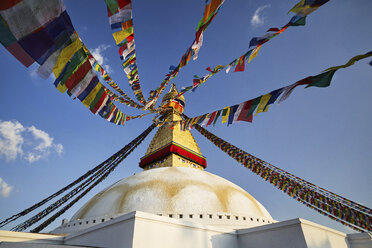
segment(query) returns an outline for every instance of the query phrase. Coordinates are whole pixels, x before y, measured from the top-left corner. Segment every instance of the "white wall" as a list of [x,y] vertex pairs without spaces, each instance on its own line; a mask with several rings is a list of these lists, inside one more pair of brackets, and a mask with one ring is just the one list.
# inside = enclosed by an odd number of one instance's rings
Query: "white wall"
[[136,216],[135,229],[135,234],[133,243],[133,247],[138,248],[153,248],[157,247],[168,248],[192,248],[196,247],[211,248],[220,248],[225,247],[234,248],[238,248],[236,233],[233,229],[225,229],[184,221],[156,216],[149,216],[148,214],[140,213]]

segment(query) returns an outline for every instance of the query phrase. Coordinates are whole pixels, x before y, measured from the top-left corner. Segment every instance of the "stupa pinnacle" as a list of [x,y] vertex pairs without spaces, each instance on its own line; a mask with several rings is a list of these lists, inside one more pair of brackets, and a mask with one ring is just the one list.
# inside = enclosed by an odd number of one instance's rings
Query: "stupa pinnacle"
[[146,170],[153,168],[166,167],[190,167],[203,170],[206,166],[206,159],[201,153],[198,145],[189,130],[182,131],[180,128],[180,120],[182,119],[181,115],[183,111],[185,104],[184,96],[176,97],[179,94],[174,83],[169,92],[163,97],[161,105],[165,110],[163,115],[165,120],[171,121],[175,124],[172,126],[169,122],[161,126],[158,130],[150,144],[144,157],[141,158],[140,167]]

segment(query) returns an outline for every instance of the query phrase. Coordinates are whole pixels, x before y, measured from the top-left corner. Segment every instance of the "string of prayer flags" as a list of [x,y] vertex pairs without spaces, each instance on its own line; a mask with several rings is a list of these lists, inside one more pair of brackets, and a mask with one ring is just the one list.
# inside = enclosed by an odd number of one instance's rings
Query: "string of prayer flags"
[[[182,123],[181,128],[184,129],[191,129],[196,124],[203,126],[206,124],[210,125],[213,121],[213,126],[221,114],[221,123],[227,123],[228,127],[231,124],[241,121],[252,122],[253,120],[253,114],[257,115],[258,113],[267,112],[270,105],[274,103],[278,100],[278,104],[282,102],[288,98],[295,88],[301,85],[305,85],[305,88],[312,87],[328,87],[336,71],[339,69],[348,67],[352,65],[357,61],[372,56],[372,51],[362,55],[358,55],[349,60],[349,62],[344,65],[329,68],[317,75],[304,78],[290,85],[277,89],[266,94],[232,106],[228,106],[222,109],[216,111],[192,118]],[[206,122],[199,121],[208,117],[210,119]]]
[[[343,224],[361,232],[370,231],[372,230],[370,223],[372,210],[313,184],[300,178],[258,158],[234,146],[228,142],[220,138],[203,128],[199,125],[195,125],[195,129],[215,145],[231,157],[240,163],[245,167],[291,197],[311,208]],[[184,115],[185,122],[189,122],[189,119]]]
[[182,56],[181,60],[177,66],[171,66],[170,71],[166,76],[157,89],[150,92],[150,97],[148,98],[148,102],[145,107],[145,109],[153,108],[163,91],[169,83],[171,79],[176,77],[180,69],[186,65],[193,55],[193,60],[197,60],[197,55],[202,45],[203,41],[203,33],[207,28],[218,13],[221,7],[225,0],[210,0],[205,2],[206,3],[202,19],[200,20],[196,31],[195,38],[191,46],[187,49],[186,53]]
[[199,51],[202,45],[203,41],[203,33],[216,15],[224,2],[224,0],[212,0],[206,4],[204,12],[203,17],[199,22],[198,26],[197,27],[195,40],[192,46],[192,48],[194,52],[193,60],[196,60],[198,55],[198,51]]
[[[12,55],[27,67],[36,61],[40,66],[37,73],[44,78],[47,78],[52,72],[56,79],[54,84],[59,91],[63,93],[67,91],[69,95],[79,99],[94,114],[100,113],[103,108],[117,108],[112,102],[107,90],[99,81],[89,61],[88,54],[84,51],[82,42],[76,32],[66,11],[62,0],[25,0],[21,1],[10,1],[0,5],[0,41]],[[115,124],[123,124],[123,120],[127,116],[117,109],[116,113]]]
[[[62,0],[52,0],[28,1],[12,1],[8,3],[1,4],[0,13],[0,41],[5,48],[18,60],[27,67],[36,62],[42,65],[48,57],[62,44],[68,41],[73,31],[61,33],[60,31],[69,31],[64,29],[58,30],[55,24],[66,17],[65,7]],[[67,26],[69,23],[65,23]]]
[[84,50],[87,54],[90,62],[94,70],[97,71],[107,84],[108,84],[114,89],[118,92],[119,92],[122,97],[119,96],[112,92],[107,89],[108,94],[109,94],[114,101],[118,101],[129,106],[141,109],[143,106],[140,105],[134,101],[126,94],[123,91],[111,78],[104,69],[97,61],[92,55],[85,45],[83,47]]
[[[305,25],[304,21],[306,16],[314,11],[329,0],[311,0],[304,2],[304,0],[295,5],[298,7],[291,8],[299,12],[285,25],[285,26],[280,29],[278,28],[270,28],[265,35],[259,37],[255,37],[250,40],[249,47],[254,47],[250,49],[243,55],[224,66],[216,66],[219,70],[206,75],[202,79],[196,86],[193,81],[193,86],[188,86],[183,88],[179,94],[183,94],[188,91],[194,89],[221,70],[226,68],[226,73],[230,73],[229,72],[234,66],[235,68],[234,72],[240,72],[245,70],[245,62],[247,59],[249,63],[256,57],[263,44],[282,33],[290,26],[294,26]],[[305,9],[308,9],[312,7],[311,11],[305,11]],[[308,13],[305,15],[303,14]]]
[[119,56],[123,61],[122,65],[124,71],[127,76],[129,84],[139,102],[146,105],[146,101],[143,95],[141,87],[139,80],[135,49],[134,38],[133,26],[132,11],[131,0],[105,0],[107,7],[108,15],[110,24],[112,30],[118,29],[122,29],[113,33],[114,39],[119,48]]

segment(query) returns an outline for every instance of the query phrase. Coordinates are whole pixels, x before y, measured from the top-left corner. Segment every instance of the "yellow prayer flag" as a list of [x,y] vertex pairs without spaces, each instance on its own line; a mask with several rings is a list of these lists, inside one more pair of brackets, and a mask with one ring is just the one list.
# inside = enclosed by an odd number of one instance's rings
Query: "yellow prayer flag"
[[113,36],[117,45],[118,45],[125,39],[130,35],[133,34],[133,27],[128,27],[130,28],[113,33]]
[[305,3],[305,0],[302,0],[298,3],[288,11],[288,15],[290,12],[296,13],[300,12],[302,9]]
[[67,86],[65,84],[61,85],[63,84],[59,84],[58,83],[57,88],[61,93],[65,93],[67,89]]
[[254,48],[249,58],[248,63],[250,63],[252,59],[256,57],[258,53],[259,49],[260,51],[261,45],[258,45],[258,46]]
[[256,115],[261,112],[266,112],[268,109],[268,105],[266,109],[265,107],[271,97],[271,94],[269,93],[267,94],[262,96],[258,105],[255,115]]
[[102,87],[102,84],[98,82],[98,83],[95,87],[82,102],[87,108],[90,108],[91,103],[92,103],[99,91]]
[[63,70],[68,61],[72,58],[72,57],[82,46],[82,44],[78,36],[77,39],[69,45],[63,49],[59,55],[57,60],[53,68],[53,72],[56,78],[58,78]]
[[230,107],[225,107],[222,112],[222,123],[226,123],[227,122],[230,111]]

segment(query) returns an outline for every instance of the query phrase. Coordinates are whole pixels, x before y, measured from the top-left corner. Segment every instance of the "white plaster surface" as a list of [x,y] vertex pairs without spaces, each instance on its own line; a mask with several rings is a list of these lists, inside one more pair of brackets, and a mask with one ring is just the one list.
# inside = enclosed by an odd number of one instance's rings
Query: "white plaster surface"
[[134,211],[140,211],[149,213],[166,215],[171,214],[206,214],[227,213],[239,216],[251,216],[273,221],[272,217],[264,207],[253,197],[243,189],[223,178],[204,171],[191,168],[181,167],[166,167],[141,172],[130,177],[121,180],[97,194],[89,201],[72,217],[70,222],[91,218],[95,218],[109,216],[116,216]]
[[96,247],[119,248],[175,248],[262,248],[345,248],[372,248],[371,236],[367,234],[345,234],[329,228],[301,219],[294,219],[255,227],[236,230],[224,227],[210,226],[185,220],[175,219],[142,212],[132,212],[104,222],[80,231],[75,232],[66,236],[10,232],[0,231],[0,247],[13,248],[63,248]]

